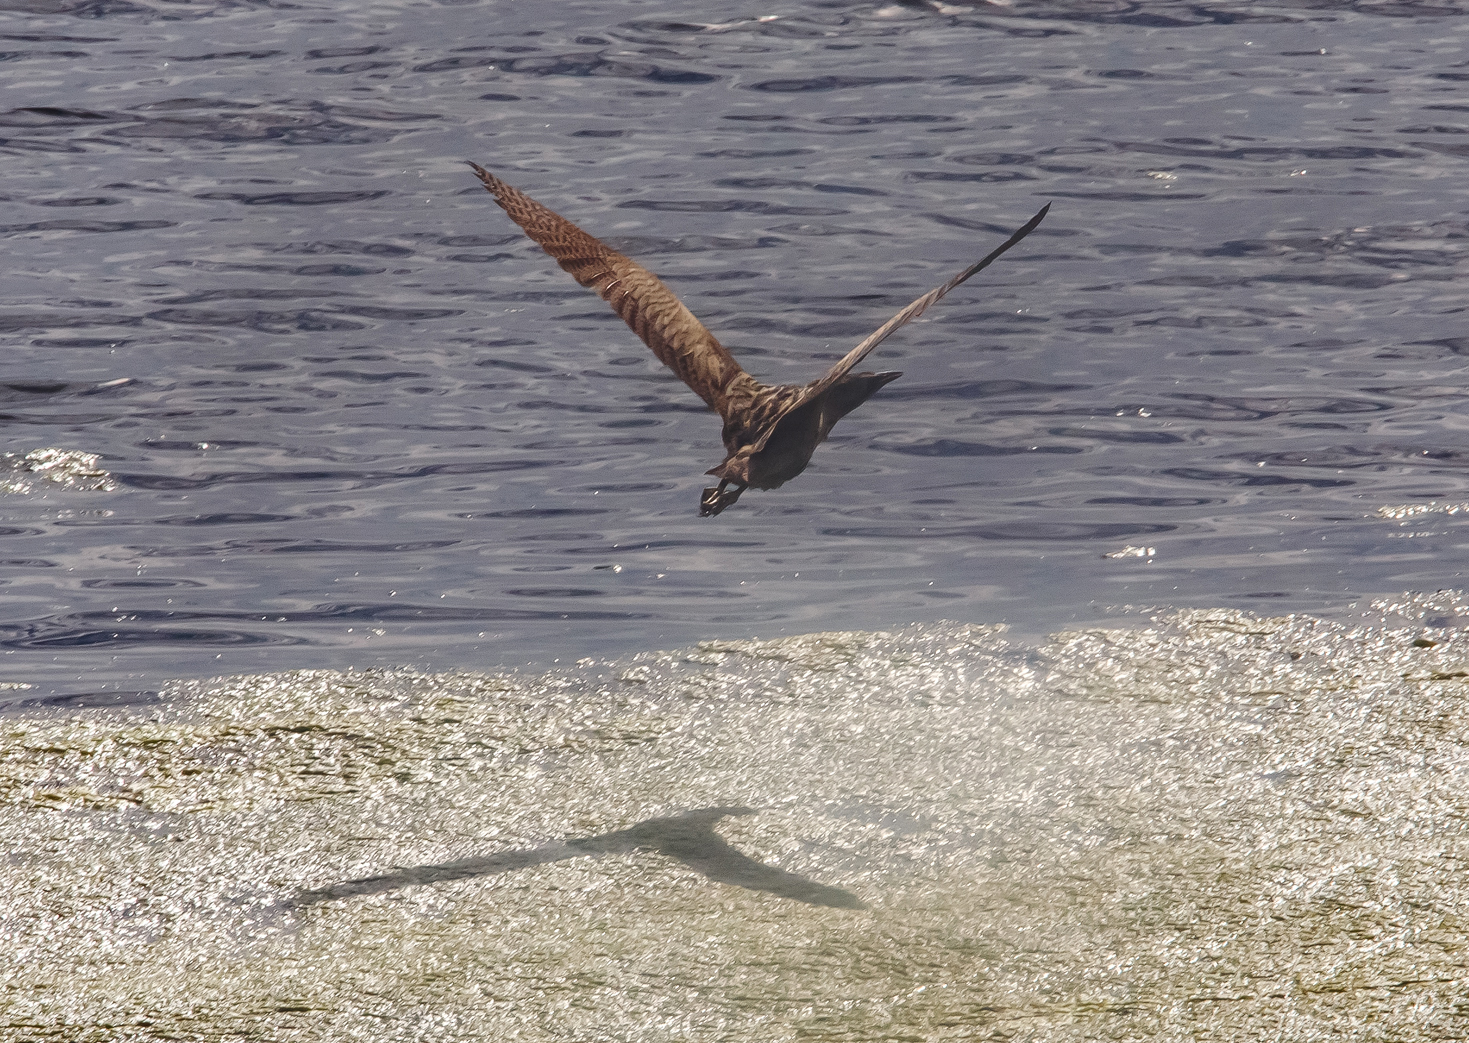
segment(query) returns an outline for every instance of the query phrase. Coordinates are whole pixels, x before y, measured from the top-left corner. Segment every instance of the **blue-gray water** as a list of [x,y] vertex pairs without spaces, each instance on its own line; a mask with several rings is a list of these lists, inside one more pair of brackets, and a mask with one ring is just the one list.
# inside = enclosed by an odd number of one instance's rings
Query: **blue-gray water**
[[[0,1040],[415,1040],[1442,1039],[1463,1037],[1469,718],[1465,580],[1464,270],[1469,242],[1469,9],[1457,2],[834,4],[171,2],[164,0],[0,0],[0,236],[0,423]],[[1040,231],[881,348],[872,362],[906,375],[843,423],[804,476],[708,520],[696,516],[719,425],[606,308],[525,239],[471,177],[474,159],[660,273],[759,378],[800,383],[1049,202]]]
[[[880,627],[936,619],[1010,623],[1023,636],[1130,611],[1205,605],[1350,617],[1369,595],[1461,585],[1465,442],[1463,273],[1469,236],[1469,68],[1463,5],[1330,3],[725,4],[698,8],[656,3],[208,4],[11,1],[0,15],[4,180],[1,417],[11,469],[36,448],[95,454],[111,481],[87,490],[16,480],[0,501],[0,637],[4,679],[45,691],[151,690],[166,678],[306,667],[514,668],[727,638]],[[842,424],[800,479],[709,520],[695,513],[704,470],[721,459],[717,421],[602,304],[525,239],[469,174],[472,158],[659,272],[758,378],[800,383],[1050,201],[1049,220],[1022,246],[886,343],[872,361],[906,374]]]

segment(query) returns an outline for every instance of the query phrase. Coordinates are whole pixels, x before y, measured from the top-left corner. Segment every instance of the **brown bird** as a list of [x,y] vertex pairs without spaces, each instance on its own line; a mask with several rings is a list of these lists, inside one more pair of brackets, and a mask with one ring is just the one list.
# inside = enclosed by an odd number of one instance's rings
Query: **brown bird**
[[472,162],[470,166],[510,217],[583,286],[594,289],[644,342],[647,346],[722,418],[726,460],[706,473],[718,477],[718,486],[704,489],[699,510],[702,516],[716,515],[735,502],[746,488],[774,489],[801,473],[837,422],[902,373],[850,372],[884,339],[1010,249],[1037,227],[1050,208],[1048,203],[1007,241],[943,285],[906,306],[816,380],[804,386],[761,384],[748,374],[710,332],[654,274]]

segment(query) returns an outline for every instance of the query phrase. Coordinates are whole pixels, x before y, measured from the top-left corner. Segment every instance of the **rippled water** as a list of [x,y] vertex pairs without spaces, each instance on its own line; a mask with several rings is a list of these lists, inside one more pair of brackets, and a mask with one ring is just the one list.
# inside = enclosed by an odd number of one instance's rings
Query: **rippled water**
[[[8,4],[4,23],[4,364],[0,409],[12,461],[38,449],[94,455],[110,479],[89,490],[33,481],[0,499],[5,676],[46,689],[150,689],[165,677],[305,666],[501,667],[726,638],[948,619],[1012,623],[1025,635],[1138,607],[1258,605],[1344,614],[1365,595],[1463,583],[1461,522],[1446,509],[1392,516],[1393,508],[1466,503],[1463,298],[1469,110],[1463,7],[1452,3],[1110,3],[720,5],[717,25],[659,3],[275,5],[57,1]],[[877,364],[906,374],[842,424],[800,480],[710,520],[695,514],[704,469],[719,461],[718,423],[594,296],[572,283],[496,209],[462,162],[472,157],[657,270],[759,378],[804,383],[898,308],[986,250],[1047,200],[1051,217],[1025,244],[878,350]]]

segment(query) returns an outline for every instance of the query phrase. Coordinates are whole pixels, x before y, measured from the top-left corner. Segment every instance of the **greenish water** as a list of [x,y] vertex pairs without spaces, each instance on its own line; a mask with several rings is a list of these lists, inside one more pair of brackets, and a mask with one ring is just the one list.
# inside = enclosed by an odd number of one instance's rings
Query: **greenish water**
[[[713,645],[535,676],[309,671],[176,684],[153,706],[13,714],[0,720],[0,833],[7,856],[0,893],[0,1039],[11,1040],[414,1040],[1447,1039],[1464,1035],[1469,787],[1469,645],[1455,629],[1469,602],[1444,593],[1380,604],[1357,625],[1222,611],[1177,613],[1144,628],[1061,633],[1039,649],[1010,645],[999,630],[951,624]],[[445,864],[479,870],[418,885]],[[703,824],[672,839],[654,820]],[[756,812],[690,818],[697,809],[738,807]],[[374,877],[378,891],[354,894],[344,882]]]

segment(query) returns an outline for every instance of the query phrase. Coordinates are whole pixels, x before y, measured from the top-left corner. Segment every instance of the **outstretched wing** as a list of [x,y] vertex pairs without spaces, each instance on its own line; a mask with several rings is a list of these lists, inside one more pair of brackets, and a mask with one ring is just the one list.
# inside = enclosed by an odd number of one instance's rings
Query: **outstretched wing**
[[[1022,240],[1039,225],[1048,212],[1050,204],[1046,205],[1005,242],[982,259],[959,273],[948,282],[924,295],[905,307],[841,359],[822,377],[803,388],[787,402],[782,403],[781,418],[830,390],[885,339],[898,329],[923,313],[930,306],[956,287],[990,264]],[[776,429],[780,418],[775,418],[752,447],[757,451],[762,449]]]
[[819,394],[842,378],[893,332],[922,314],[927,308],[991,263],[1030,234],[1041,222],[1048,212],[1050,204],[1046,204],[1038,213],[1004,243],[978,262],[962,271],[948,282],[924,295],[905,307],[834,365],[812,388],[812,395]]
[[726,388],[744,372],[729,352],[655,275],[472,162],[471,167],[500,205],[518,225],[583,286],[594,289],[645,343],[653,353],[709,405],[724,415]]

